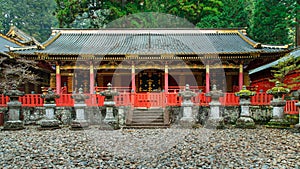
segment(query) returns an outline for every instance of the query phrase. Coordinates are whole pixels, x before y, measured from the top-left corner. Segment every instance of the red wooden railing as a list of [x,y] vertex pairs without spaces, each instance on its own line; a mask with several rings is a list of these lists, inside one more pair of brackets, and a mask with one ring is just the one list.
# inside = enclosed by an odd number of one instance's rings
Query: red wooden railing
[[299,102],[296,100],[290,100],[286,102],[286,106],[285,106],[284,110],[286,114],[298,114],[299,112],[299,107],[295,106],[295,103]]
[[56,106],[60,107],[65,106],[74,106],[74,100],[71,98],[72,94],[61,94],[59,98],[56,99]]
[[[168,88],[168,92],[171,93],[177,93],[181,90],[185,90],[185,86],[169,86]],[[199,92],[200,89],[202,92],[205,92],[205,88],[206,90],[205,86],[190,86],[190,89],[195,92]]]
[[[177,106],[181,106],[182,98],[177,95],[179,94],[175,92],[167,94],[162,92],[160,93],[140,93],[122,92],[114,98],[117,106],[123,106],[146,107],[154,107]],[[27,94],[19,98],[19,101],[22,102],[22,106],[26,107],[30,107],[43,106],[44,102],[42,98],[40,98],[40,94]],[[251,105],[264,106],[270,105],[270,101],[272,100],[272,96],[265,93],[257,93],[256,95],[251,97]],[[225,93],[225,96],[219,99],[223,106],[239,106],[239,98],[232,93]],[[98,94],[88,94],[89,98],[84,102],[89,106],[103,106],[104,101],[105,97]],[[71,98],[72,94],[61,94],[60,98],[56,99],[56,106],[74,106],[74,100]],[[208,106],[212,98],[205,96],[205,93],[200,93],[191,100],[196,104],[200,106]],[[298,114],[299,108],[295,106],[296,100],[286,101],[286,105],[284,109],[286,114]],[[0,106],[2,107],[7,106],[7,102],[9,101],[9,97],[0,94]]]
[[9,97],[8,96],[0,95],[0,106],[3,107],[7,106],[7,102],[9,101]]
[[43,106],[44,102],[44,98],[43,100],[40,96],[40,94],[29,94],[19,97],[19,99],[18,99],[22,104],[22,106],[27,107],[34,107],[41,106],[39,107]]
[[270,105],[270,101],[272,100],[273,96],[269,94],[265,93],[257,93],[257,94],[251,97],[251,104],[254,105],[263,106]]

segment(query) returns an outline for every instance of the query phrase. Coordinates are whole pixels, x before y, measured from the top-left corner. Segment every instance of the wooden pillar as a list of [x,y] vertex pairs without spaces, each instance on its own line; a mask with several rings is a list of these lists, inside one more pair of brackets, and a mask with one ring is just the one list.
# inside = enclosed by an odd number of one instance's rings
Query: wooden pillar
[[92,60],[90,63],[90,94],[94,94],[95,79],[94,72],[94,66]]
[[206,68],[206,91],[204,92],[208,93],[210,90],[210,75],[209,70],[209,66],[207,63]]
[[239,90],[241,90],[243,85],[243,64],[240,64],[239,67]]
[[137,92],[136,91],[135,77],[135,66],[133,61],[132,66],[131,80],[132,86],[131,91]]
[[56,67],[56,93],[59,94],[61,93],[61,77],[60,70],[60,66],[57,62]]
[[168,92],[168,84],[169,86],[168,81],[168,73],[169,75],[168,70],[168,65],[166,62],[165,66],[165,70],[164,81],[164,86],[165,84],[164,89],[167,94]]

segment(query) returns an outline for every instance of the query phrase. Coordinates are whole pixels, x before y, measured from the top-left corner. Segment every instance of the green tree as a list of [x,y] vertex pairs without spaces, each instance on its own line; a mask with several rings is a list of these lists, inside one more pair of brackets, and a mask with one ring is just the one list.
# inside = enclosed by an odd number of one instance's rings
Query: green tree
[[229,28],[248,27],[249,25],[249,19],[251,15],[252,10],[251,12],[252,5],[251,0],[222,0],[223,5],[220,9],[219,13],[207,15],[202,18],[201,22],[197,23],[197,27],[204,28]]
[[289,44],[293,43],[293,39],[291,35],[292,31],[291,32],[292,25],[294,18],[294,11],[290,9],[296,6],[295,0],[255,0],[254,3],[253,13],[250,24],[250,30],[249,34],[253,39],[262,43],[269,44]]
[[[103,18],[98,20],[98,22],[93,22],[97,24],[86,24],[95,28],[99,27],[103,27],[107,24],[124,16],[127,15],[145,12],[156,12],[161,13],[170,14],[184,18],[188,20],[195,25],[200,22],[201,18],[208,14],[217,13],[222,4],[221,0],[207,0],[203,1],[193,0],[189,1],[185,0],[160,0],[156,1],[146,0],[137,0],[107,1],[103,2],[97,1],[90,1],[88,2],[84,0],[83,1],[75,0],[56,0],[57,6],[57,17],[59,21],[59,27],[71,27],[74,21],[78,23],[79,22],[75,20],[80,20],[89,19],[85,21],[97,21],[97,18]],[[142,27],[139,23],[134,23],[138,27]],[[146,24],[147,20],[142,23],[143,26]],[[142,21],[142,18],[137,18],[141,21]],[[94,12],[98,10],[98,14]],[[143,16],[141,15],[134,15],[137,16]]]
[[26,33],[36,38],[37,40],[42,41],[46,40],[49,36],[51,32],[51,27],[55,26],[56,20],[55,16],[53,14],[55,10],[55,2],[52,0],[34,0],[30,1],[26,0],[0,0],[1,7],[0,10],[1,15],[0,20],[1,21],[0,26],[1,32],[5,34],[9,29],[12,24],[17,27]]

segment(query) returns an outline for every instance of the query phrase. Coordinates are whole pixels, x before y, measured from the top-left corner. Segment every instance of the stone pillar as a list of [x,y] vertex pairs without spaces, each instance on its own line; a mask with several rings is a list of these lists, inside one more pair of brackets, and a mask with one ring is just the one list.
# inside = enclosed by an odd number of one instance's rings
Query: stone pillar
[[165,92],[168,93],[168,74],[169,76],[168,69],[168,65],[166,62],[165,66],[165,70],[164,74],[165,72],[164,79],[165,82],[164,85],[165,83],[164,88]]
[[244,98],[240,97],[240,101],[241,111],[240,117],[237,119],[236,123],[236,127],[241,128],[255,128],[255,124],[253,119],[251,118],[250,113],[250,107],[251,103],[250,101],[250,97],[246,98]]
[[25,93],[18,90],[17,91],[17,87],[14,83],[12,86],[12,89],[4,93],[5,96],[9,96],[10,100],[7,104],[8,108],[8,121],[5,122],[3,130],[19,130],[24,129],[24,127],[23,123],[20,119],[20,116],[22,103],[18,101],[18,99],[19,97],[24,95]]
[[277,128],[284,128],[289,127],[289,123],[284,119],[284,108],[286,104],[286,101],[282,98],[284,94],[286,94],[290,92],[290,90],[281,86],[280,87],[280,82],[276,81],[278,82],[275,82],[275,87],[274,87],[271,89],[267,90],[267,94],[272,94],[273,96],[273,98],[271,102],[271,106],[273,107],[272,114],[272,118],[268,124],[268,127]]
[[22,103],[18,101],[14,101],[16,102],[9,102],[7,103],[8,109],[8,116],[9,114],[8,122],[7,120],[4,124],[4,130],[19,130],[24,129],[23,123],[20,119],[20,111]]
[[71,129],[81,129],[86,128],[90,125],[89,124],[86,117],[85,110],[86,107],[85,100],[89,98],[90,97],[84,94],[83,93],[83,89],[81,88],[79,88],[79,93],[77,94],[73,94],[72,96],[72,100],[73,98],[75,102],[74,107],[76,113],[76,117],[75,120],[72,121],[71,125]]
[[116,118],[115,118],[113,113],[115,105],[114,98],[114,96],[119,95],[119,92],[115,91],[117,90],[112,90],[111,85],[112,87],[111,83],[108,83],[108,89],[100,93],[103,96],[105,96],[104,106],[106,107],[106,113],[105,117],[103,121],[107,124],[111,125],[115,128],[117,123]]
[[243,86],[243,80],[244,82],[243,75],[243,64],[240,64],[239,67],[239,90],[242,90]]
[[196,96],[196,93],[190,90],[188,83],[187,85],[186,83],[185,90],[178,93],[178,95],[183,97],[183,102],[181,103],[182,109],[182,116],[179,123],[180,123],[181,126],[186,128],[190,128],[194,125],[195,121],[194,117],[192,112],[194,104],[191,100],[192,97]]
[[56,129],[60,128],[59,126],[60,122],[56,119],[55,114],[55,112],[56,104],[50,104],[46,103],[45,105],[44,103],[45,111],[45,115],[44,119],[42,119],[39,123],[41,128],[39,129]]
[[206,92],[205,90],[206,93],[210,92],[210,75],[209,70],[209,66],[207,63],[206,68]]
[[221,115],[220,109],[221,105],[221,104],[219,100],[220,97],[224,96],[224,94],[221,90],[217,90],[216,85],[214,84],[211,91],[206,94],[206,96],[211,97],[211,102],[209,103],[210,109],[209,116],[208,114],[208,119],[205,124],[205,128],[214,128],[219,129],[224,128],[224,121]]
[[56,109],[55,99],[60,97],[60,96],[54,93],[51,88],[48,88],[48,89],[47,93],[41,95],[41,98],[45,98],[44,99],[45,115],[43,119],[39,122],[41,131],[42,130],[45,129],[56,129],[60,128],[59,126],[60,122],[56,119],[55,114],[55,107]]
[[57,62],[56,69],[56,93],[59,94],[61,93],[61,77],[60,70],[60,66]]
[[120,127],[121,125],[121,127],[125,125],[126,121],[124,120],[126,119],[125,114],[125,107],[124,106],[120,106],[118,110],[118,122]]
[[272,115],[272,119],[270,120],[275,122],[276,121],[278,122],[283,121],[284,115],[284,109],[286,102],[287,101],[279,99],[277,100],[278,99],[273,99],[271,102],[271,106],[273,106]]
[[90,94],[94,94],[95,81],[94,70],[94,66],[92,60],[90,63]]
[[255,128],[255,124],[253,119],[251,118],[250,113],[250,107],[251,103],[250,101],[250,97],[255,95],[256,93],[257,92],[253,92],[249,90],[248,91],[245,85],[243,85],[241,90],[239,91],[234,94],[240,98],[240,102],[241,110],[240,116],[237,120],[236,123],[236,127],[241,128]]

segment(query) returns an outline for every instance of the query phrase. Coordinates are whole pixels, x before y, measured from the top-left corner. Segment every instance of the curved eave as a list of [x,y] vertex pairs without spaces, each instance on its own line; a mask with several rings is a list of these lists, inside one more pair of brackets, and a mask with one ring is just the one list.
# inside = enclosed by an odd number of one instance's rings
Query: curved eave
[[1,37],[9,41],[18,45],[22,47],[25,47],[25,45],[14,39],[0,33],[0,37]]
[[61,36],[61,33],[59,32],[55,34],[52,38],[48,40],[44,43],[43,44],[44,49],[45,48],[51,44]]

